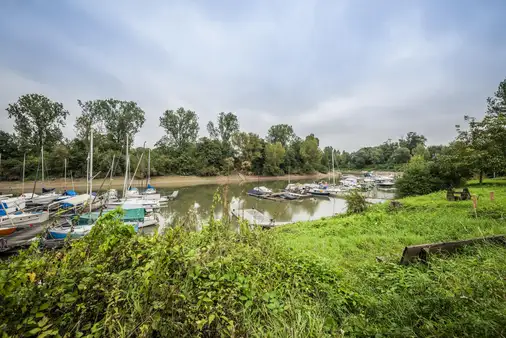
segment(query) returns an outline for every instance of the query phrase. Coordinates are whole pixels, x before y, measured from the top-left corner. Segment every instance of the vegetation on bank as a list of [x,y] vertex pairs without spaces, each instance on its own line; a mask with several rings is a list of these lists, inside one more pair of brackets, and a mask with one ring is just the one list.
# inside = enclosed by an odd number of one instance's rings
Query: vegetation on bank
[[[250,230],[241,225],[241,232],[231,231],[227,220],[213,220],[200,232],[188,231],[181,227],[169,229],[165,235],[144,236],[135,234],[131,228],[121,224],[110,214],[106,215],[88,236],[59,251],[40,253],[35,246],[19,255],[0,262],[0,330],[12,336],[113,336],[117,337],[194,336],[322,337],[351,336],[454,336],[497,337],[506,335],[506,256],[504,247],[487,244],[468,247],[456,254],[431,256],[427,265],[399,266],[398,261],[405,245],[462,239],[506,232],[505,218],[506,186],[471,187],[471,193],[478,195],[478,212],[474,214],[471,202],[446,202],[443,192],[400,200],[403,206],[394,210],[386,204],[371,206],[363,213],[286,226],[272,231]],[[490,190],[495,192],[496,200],[488,200]]]

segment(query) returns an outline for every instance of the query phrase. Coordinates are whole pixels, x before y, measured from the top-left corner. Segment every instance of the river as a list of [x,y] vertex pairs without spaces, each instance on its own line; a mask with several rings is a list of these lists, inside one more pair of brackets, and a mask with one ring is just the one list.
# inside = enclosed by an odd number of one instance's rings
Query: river
[[[342,213],[346,211],[346,204],[344,199],[340,198],[317,197],[313,198],[293,201],[284,201],[280,202],[260,199],[247,195],[247,191],[258,185],[265,186],[276,192],[286,187],[287,181],[271,181],[267,182],[236,184],[228,185],[227,198],[231,203],[231,207],[254,208],[263,212],[269,217],[281,222],[313,220],[331,216],[337,213]],[[224,186],[218,185],[201,185],[199,186],[176,188],[179,192],[178,198],[168,204],[169,205],[161,210],[165,217],[180,219],[191,210],[202,220],[208,218],[212,209],[213,197],[218,189],[222,191]],[[366,193],[367,197],[372,204],[394,198],[394,193],[375,189]],[[215,217],[221,217],[222,211],[222,204],[218,202],[215,208]],[[158,192],[164,195],[170,194],[174,189],[168,189],[158,188]],[[301,183],[308,183],[312,181],[297,181]]]

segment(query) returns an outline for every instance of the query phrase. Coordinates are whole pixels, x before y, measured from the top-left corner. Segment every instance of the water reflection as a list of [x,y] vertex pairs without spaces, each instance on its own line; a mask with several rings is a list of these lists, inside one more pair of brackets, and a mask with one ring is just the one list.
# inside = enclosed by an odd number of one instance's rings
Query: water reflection
[[[259,199],[247,195],[247,191],[258,185],[258,183],[246,183],[228,186],[227,196],[233,208],[254,208],[266,213],[269,217],[281,222],[313,220],[345,212],[346,208],[345,200],[341,198],[317,197],[293,201],[281,201],[281,202]],[[216,185],[199,186],[179,188],[179,197],[174,201],[170,202],[167,208],[162,211],[165,216],[171,218],[171,221],[188,222],[192,216],[201,220],[208,219],[210,215],[214,195],[218,189],[223,189],[224,186]],[[377,190],[376,189],[367,193],[367,197],[373,203],[393,198],[393,192]],[[275,181],[273,182],[263,182],[259,183],[277,192],[286,186],[287,181]],[[221,202],[215,206],[215,217],[221,217],[223,211]],[[161,194],[169,194],[171,190],[158,189]]]

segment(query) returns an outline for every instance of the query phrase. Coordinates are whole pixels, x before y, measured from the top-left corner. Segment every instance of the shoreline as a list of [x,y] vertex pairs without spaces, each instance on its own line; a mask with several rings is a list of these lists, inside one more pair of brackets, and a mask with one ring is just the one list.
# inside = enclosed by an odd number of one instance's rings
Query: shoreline
[[[188,176],[159,176],[151,178],[151,184],[156,187],[163,188],[177,188],[202,185],[208,185],[215,184],[219,185],[228,184],[236,184],[256,182],[275,181],[281,180],[286,181],[291,180],[295,181],[299,180],[328,178],[328,174],[316,173],[318,174],[298,175],[268,176],[254,176],[238,174],[234,174],[229,176],[214,176],[210,177]],[[16,181],[0,181],[0,193],[5,194],[22,191],[22,182]],[[64,190],[65,183],[63,178],[46,181],[42,186],[41,182],[37,182],[35,191],[39,191],[43,186],[46,188],[54,188]],[[115,176],[112,180],[106,179],[102,190],[113,188],[123,187],[124,176]],[[81,191],[86,189],[86,179],[77,179],[73,181],[67,179],[67,189],[73,189]],[[33,191],[34,181],[26,181],[24,185],[24,191],[28,192]],[[93,186],[99,188],[105,179],[102,178],[93,180]],[[140,180],[134,180],[132,185],[137,185]]]

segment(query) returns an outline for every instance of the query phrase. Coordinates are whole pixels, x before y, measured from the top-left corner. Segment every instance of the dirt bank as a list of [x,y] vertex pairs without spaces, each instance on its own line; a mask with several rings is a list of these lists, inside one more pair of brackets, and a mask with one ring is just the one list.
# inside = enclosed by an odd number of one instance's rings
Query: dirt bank
[[[287,180],[317,179],[329,177],[325,174],[306,175],[264,176],[246,176],[238,174],[227,176],[204,177],[192,176],[170,176],[154,177],[150,180],[152,185],[158,187],[164,187],[173,188],[190,186],[213,184],[238,184],[244,182]],[[22,189],[22,183],[17,181],[2,181],[0,184],[0,193],[6,194],[13,192],[20,192]],[[67,183],[67,189],[75,189],[81,191],[86,189],[86,180],[82,179],[77,179],[72,183],[68,178]],[[108,178],[104,184],[103,189],[107,189],[110,187],[117,188],[123,186],[124,177],[114,177],[111,182]],[[65,185],[63,178],[44,182],[44,188],[50,188],[63,189]],[[25,192],[33,191],[34,181],[26,181],[24,187]],[[93,183],[94,191],[99,189],[104,179],[96,179]],[[39,192],[42,186],[40,182],[37,182],[36,191]],[[136,185],[139,181],[136,180],[134,184]]]

